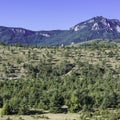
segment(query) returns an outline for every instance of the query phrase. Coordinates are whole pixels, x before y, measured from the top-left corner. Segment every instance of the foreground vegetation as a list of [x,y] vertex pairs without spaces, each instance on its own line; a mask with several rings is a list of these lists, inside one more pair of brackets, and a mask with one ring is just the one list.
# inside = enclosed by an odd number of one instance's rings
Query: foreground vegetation
[[[38,109],[42,111],[43,114],[46,110],[50,112],[57,113],[63,112],[64,111],[60,108],[64,105],[68,106],[68,112],[82,112],[83,116],[90,114],[91,120],[95,114],[104,115],[101,111],[106,111],[111,114],[111,108],[112,110],[112,114],[115,113],[115,115],[119,113],[120,103],[120,46],[115,44],[93,44],[89,46],[75,47],[60,47],[58,48],[54,47],[50,48],[46,47],[42,48],[15,46],[0,45],[0,101],[1,115],[6,115],[17,114],[21,115],[26,114],[33,114],[36,112],[31,109]],[[107,117],[110,118],[110,116]],[[81,118],[79,119],[85,119]]]

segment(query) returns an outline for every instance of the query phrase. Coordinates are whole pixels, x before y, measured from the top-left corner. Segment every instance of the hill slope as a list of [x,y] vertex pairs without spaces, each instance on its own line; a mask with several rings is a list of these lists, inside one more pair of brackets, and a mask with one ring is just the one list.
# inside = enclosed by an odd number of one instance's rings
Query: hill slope
[[0,108],[4,109],[7,104],[9,109],[10,108],[7,114],[27,114],[26,110],[28,113],[31,108],[48,110],[52,112],[60,112],[61,106],[66,105],[69,107],[69,112],[78,112],[82,110],[97,110],[102,108],[105,109],[109,108],[118,109],[120,108],[120,63],[120,46],[115,44],[98,44],[94,44],[90,46],[74,47],[42,47],[38,48],[32,47],[26,47],[8,46],[0,45],[0,50],[1,48],[0,55]]

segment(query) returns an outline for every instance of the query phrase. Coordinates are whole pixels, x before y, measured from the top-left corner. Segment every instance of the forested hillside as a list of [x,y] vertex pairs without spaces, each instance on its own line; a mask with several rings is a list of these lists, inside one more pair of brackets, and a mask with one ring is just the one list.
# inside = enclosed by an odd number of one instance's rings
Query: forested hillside
[[75,46],[67,47],[39,47],[39,48],[23,46],[9,46],[0,44],[0,102],[1,114],[29,114],[31,109],[39,109],[46,110],[52,112],[62,112],[60,108],[64,105],[68,106],[69,112],[78,112],[82,110],[87,111],[110,108],[116,109],[120,108],[120,46],[116,44],[93,44],[89,46],[85,46],[73,47]]

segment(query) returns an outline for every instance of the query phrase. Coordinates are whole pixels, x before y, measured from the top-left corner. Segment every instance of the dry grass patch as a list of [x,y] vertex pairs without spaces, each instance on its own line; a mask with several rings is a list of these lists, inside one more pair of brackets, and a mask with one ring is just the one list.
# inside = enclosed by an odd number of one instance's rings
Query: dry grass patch
[[28,116],[27,115],[25,116],[21,115],[23,116],[4,116],[0,117],[0,120],[79,120],[80,116],[79,114],[74,114],[76,113],[72,114],[68,113],[70,114],[53,114],[49,113],[49,114],[38,115]]

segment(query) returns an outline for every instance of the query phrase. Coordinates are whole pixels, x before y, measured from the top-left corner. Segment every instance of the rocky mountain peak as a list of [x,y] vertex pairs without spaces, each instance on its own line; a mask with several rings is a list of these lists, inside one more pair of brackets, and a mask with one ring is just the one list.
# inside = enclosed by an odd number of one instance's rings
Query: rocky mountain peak
[[120,21],[116,19],[108,19],[102,16],[98,16],[93,18],[92,18],[84,22],[82,22],[78,24],[71,28],[71,30],[78,31],[86,29],[87,31],[87,29],[95,31],[102,31],[107,32],[111,31],[118,32],[120,33]]

